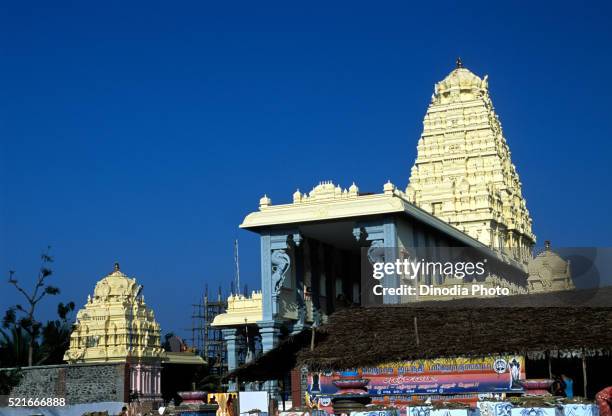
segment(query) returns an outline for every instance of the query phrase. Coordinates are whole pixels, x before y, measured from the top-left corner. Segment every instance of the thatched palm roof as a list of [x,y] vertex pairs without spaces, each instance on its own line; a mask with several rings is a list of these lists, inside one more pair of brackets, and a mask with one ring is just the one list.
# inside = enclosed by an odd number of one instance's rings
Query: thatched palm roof
[[245,364],[226,375],[224,379],[237,379],[240,381],[259,381],[279,379],[283,379],[290,370],[296,367],[297,352],[310,345],[311,333],[310,329],[291,336],[283,341],[279,346],[265,353],[252,362]]
[[[556,294],[517,296],[485,300],[466,300],[377,307],[353,307],[332,314],[328,323],[318,328],[315,333],[315,348],[311,350],[311,330],[307,330],[290,338],[252,363],[235,370],[228,376],[246,381],[277,378],[296,366],[306,365],[311,369],[338,369],[376,365],[386,362],[429,358],[463,356],[480,356],[492,354],[571,353],[606,353],[612,350],[612,287],[595,292],[577,291],[564,295]],[[529,306],[541,303],[548,306]]]

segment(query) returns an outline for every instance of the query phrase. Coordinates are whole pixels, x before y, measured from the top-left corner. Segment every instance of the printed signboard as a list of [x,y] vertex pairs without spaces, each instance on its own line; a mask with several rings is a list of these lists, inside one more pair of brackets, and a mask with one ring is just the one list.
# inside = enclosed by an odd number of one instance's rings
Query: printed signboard
[[[397,362],[366,368],[360,368],[356,369],[360,377],[369,380],[366,386],[370,395],[376,396],[387,395],[448,395],[453,394],[521,392],[522,388],[518,381],[525,378],[525,366],[524,357],[518,356],[489,356],[477,358],[452,358]],[[309,373],[308,384],[308,390],[310,398],[329,396],[339,391],[332,382],[340,378],[340,372],[330,372]]]

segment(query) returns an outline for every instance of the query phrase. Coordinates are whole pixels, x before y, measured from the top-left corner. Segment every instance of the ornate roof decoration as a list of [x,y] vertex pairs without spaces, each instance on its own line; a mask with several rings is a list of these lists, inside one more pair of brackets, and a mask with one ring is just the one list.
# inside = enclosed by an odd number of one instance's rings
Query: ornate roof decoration
[[[301,193],[298,188],[293,195],[293,204],[304,203],[309,203],[334,200],[353,198],[359,196],[359,189],[355,183],[353,182],[349,189],[342,188],[338,185],[334,185],[333,181],[322,181],[309,192],[311,193]],[[271,200],[265,195],[260,201],[260,209],[268,207],[272,205]]]
[[259,205],[260,209],[263,209],[273,204],[270,198],[266,195],[264,195],[260,200]]
[[263,314],[262,291],[254,291],[249,298],[242,295],[230,295],[228,298],[228,305],[226,313],[217,315],[213,321],[212,325],[217,327],[224,326],[240,325],[249,324],[253,324],[263,319]]
[[477,95],[483,95],[488,94],[488,76],[486,76],[482,79],[466,68],[459,66],[454,70],[444,79],[435,85],[435,95],[439,98],[447,97],[450,98],[455,98],[459,101],[462,99],[472,98]]
[[120,271],[119,263],[115,263],[113,271],[97,283],[94,290],[94,300],[109,301],[113,299],[124,299],[128,298],[135,300],[142,290],[142,286],[136,283],[135,279],[130,278]]

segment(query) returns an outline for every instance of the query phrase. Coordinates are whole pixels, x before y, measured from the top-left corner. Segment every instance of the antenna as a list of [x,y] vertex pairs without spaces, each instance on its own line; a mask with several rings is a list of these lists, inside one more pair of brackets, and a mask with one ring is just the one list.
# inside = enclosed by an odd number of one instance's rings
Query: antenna
[[236,267],[235,274],[235,287],[238,293],[236,294],[239,294],[240,290],[240,278],[239,257],[239,252],[238,239],[236,239],[234,243],[234,251],[235,269]]

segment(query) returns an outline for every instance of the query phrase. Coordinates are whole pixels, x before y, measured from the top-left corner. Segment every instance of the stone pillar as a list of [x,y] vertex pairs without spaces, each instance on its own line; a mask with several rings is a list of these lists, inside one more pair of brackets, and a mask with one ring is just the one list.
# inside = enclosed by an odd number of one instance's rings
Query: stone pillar
[[304,247],[298,248],[300,243],[296,243],[294,248],[295,270],[296,299],[298,311],[298,319],[293,326],[292,333],[297,333],[304,329],[306,325],[306,317],[307,313],[306,306],[304,288]]
[[310,240],[309,245],[309,256],[308,260],[310,269],[310,278],[311,292],[310,294],[312,306],[312,325],[317,326],[321,323],[322,315],[323,315],[322,310],[321,298],[322,294],[320,282],[322,274],[321,270],[323,266],[320,260],[320,243],[315,240]]
[[142,391],[145,396],[148,396],[150,393],[150,373],[149,368],[145,367],[143,369],[144,382],[143,385],[143,391]]
[[159,397],[161,397],[161,367],[158,367],[156,373],[156,395]]
[[140,364],[136,364],[133,368],[132,377],[132,384],[131,389],[133,394],[136,395],[140,395],[141,391],[141,368]]
[[271,320],[273,317],[272,302],[272,268],[270,256],[271,254],[271,237],[269,233],[265,234],[262,233],[260,239],[260,253],[262,293],[262,314],[264,320]]
[[[221,330],[223,338],[226,343],[227,353],[228,373],[235,369],[238,365],[238,358],[239,354],[237,341],[239,336],[238,330],[235,328],[230,328]],[[237,387],[236,382],[230,381],[228,391],[237,391]]]
[[277,346],[280,338],[280,323],[275,321],[262,321],[258,323],[260,334],[262,338],[262,345],[264,353],[272,349]]
[[[258,323],[259,328],[262,339],[263,353],[267,352],[277,346],[280,340],[280,323],[273,321],[263,321]],[[280,398],[280,392],[277,380],[270,380],[265,383],[265,390],[269,392],[272,398],[279,400]]]
[[[263,300],[262,309],[263,319],[258,324],[262,340],[263,353],[277,347],[280,336],[280,329],[282,312],[280,308],[280,302],[283,292],[283,287],[287,286],[286,280],[292,278],[292,267],[294,267],[295,257],[292,252],[301,242],[302,238],[297,229],[281,230],[268,231],[261,233],[261,262],[262,296]],[[265,384],[266,389],[274,399],[280,399],[278,381],[270,381]]]
[[146,393],[146,374],[145,369],[141,366],[139,366],[139,379],[140,377],[139,384],[139,388],[138,395],[144,397]]
[[262,233],[260,242],[262,291],[263,305],[262,304],[263,320],[268,321],[273,319],[279,314],[278,305],[285,279],[291,277],[291,257],[289,251],[300,244],[302,237],[296,230],[288,230],[286,231],[279,231]]

